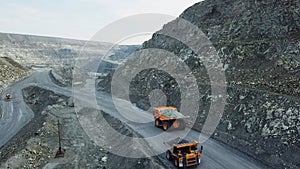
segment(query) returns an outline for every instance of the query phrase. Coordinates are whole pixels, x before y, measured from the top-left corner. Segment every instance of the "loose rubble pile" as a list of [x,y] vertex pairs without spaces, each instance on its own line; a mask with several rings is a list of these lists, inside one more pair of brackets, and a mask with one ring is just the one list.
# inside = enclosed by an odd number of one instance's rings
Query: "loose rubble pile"
[[179,118],[184,118],[185,116],[177,111],[176,111],[172,109],[167,109],[162,111],[161,110],[161,114],[170,118],[176,119]]
[[56,82],[58,84],[61,86],[72,86],[73,75],[73,71],[74,67],[73,65],[64,65],[62,66],[57,66],[55,69],[51,70],[50,75]]
[[2,90],[10,84],[27,75],[28,75],[28,69],[22,66],[18,63],[9,58],[5,57],[1,58],[0,59],[0,92],[1,94]]

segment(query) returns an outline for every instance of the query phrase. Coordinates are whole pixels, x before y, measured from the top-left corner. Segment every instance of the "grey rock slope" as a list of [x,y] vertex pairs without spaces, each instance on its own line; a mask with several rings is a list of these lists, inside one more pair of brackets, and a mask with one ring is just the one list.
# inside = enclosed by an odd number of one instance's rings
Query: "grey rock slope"
[[[199,27],[210,40],[217,51],[225,70],[227,85],[227,97],[225,111],[214,137],[250,155],[274,168],[299,168],[300,148],[300,126],[299,97],[300,89],[299,85],[300,55],[300,0],[294,0],[248,0],[244,1],[238,0],[207,0],[196,4],[184,11],[180,17]],[[191,69],[198,82],[199,93],[204,95],[200,100],[200,109],[198,118],[194,128],[200,131],[207,115],[212,98],[210,80],[201,61],[190,48],[172,37],[161,35],[162,32],[170,32],[182,28],[177,19],[165,25],[163,29],[154,34],[152,38],[143,44],[143,49],[155,48],[167,50],[182,58]],[[173,105],[180,108],[180,89],[175,79],[165,72],[153,69],[148,69],[141,72],[132,80],[130,88],[130,99],[140,107],[146,109],[150,108],[149,95],[153,89],[162,89],[167,96],[169,105]],[[100,88],[109,91],[110,76],[99,83]],[[183,28],[180,34],[186,35]]]
[[0,93],[2,92],[3,88],[4,88],[11,83],[28,74],[30,72],[28,72],[29,70],[13,60],[9,58],[5,57],[0,57]]
[[[74,59],[79,55],[81,48],[85,45],[86,41],[57,38],[26,35],[10,34],[0,33],[0,56],[8,57],[13,59],[24,65],[28,66],[44,64],[49,65],[57,64],[61,64],[62,59],[66,62],[70,59]],[[93,42],[95,43],[90,42],[89,50],[87,53],[91,55],[97,55],[103,54],[103,50],[104,50],[111,46],[111,44],[107,43]]]
[[[89,41],[78,40],[49,37],[26,35],[14,34],[0,33],[0,57],[6,57],[11,58],[16,61],[26,66],[39,65],[48,65],[52,66],[55,65],[70,64],[76,58],[80,56],[85,57],[96,58],[100,58],[105,55],[106,57],[101,59],[118,63],[124,59],[127,54],[141,47],[140,46],[134,45],[130,46],[122,45],[114,45],[110,43],[103,42]],[[108,50],[113,46],[115,47],[111,50]]]
[[[5,57],[13,60],[28,68],[40,68],[49,67],[54,68],[53,75],[62,85],[71,85],[73,73],[73,68],[76,63],[75,58],[86,58],[85,68],[87,72],[96,72],[107,73],[114,69],[125,59],[127,55],[140,48],[138,45],[114,45],[110,43],[91,41],[76,40],[59,38],[27,35],[0,33],[0,57]],[[91,67],[96,67],[92,65],[100,68],[93,70],[88,69]]]

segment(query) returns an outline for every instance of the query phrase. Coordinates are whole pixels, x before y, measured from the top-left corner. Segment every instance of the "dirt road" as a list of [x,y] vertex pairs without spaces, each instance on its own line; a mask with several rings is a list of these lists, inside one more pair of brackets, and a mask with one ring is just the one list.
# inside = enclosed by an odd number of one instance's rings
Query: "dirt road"
[[[49,76],[49,71],[38,72],[27,78],[17,83],[4,91],[1,96],[1,102],[3,109],[3,114],[0,120],[0,148],[4,145],[32,119],[34,114],[24,102],[21,90],[26,87],[31,86],[37,86],[68,96],[72,96],[72,88],[58,86],[52,82]],[[161,129],[154,127],[152,114],[141,110],[137,108],[134,108],[135,111],[128,112],[125,116],[119,113],[118,112],[115,107],[111,96],[105,93],[96,93],[96,100],[101,110],[117,118],[128,125],[142,136],[145,137],[147,142],[153,150],[154,153],[158,153],[163,152],[166,148],[163,142],[171,138],[187,135],[185,139],[192,140],[199,140],[200,133],[192,130],[187,129],[184,131],[174,131],[165,133],[161,136],[162,131]],[[265,166],[244,154],[229,147],[221,143],[211,139],[209,139],[203,143],[204,147],[204,152],[201,164],[198,168],[214,169],[219,168],[226,168],[230,169],[234,168],[241,169],[266,168]],[[93,102],[89,93],[84,93],[79,92],[82,100],[86,107],[95,107]],[[123,109],[122,112],[127,112],[131,104],[124,100],[116,99],[119,105],[122,105]],[[5,93],[11,93],[12,97],[12,101],[6,101],[4,98]],[[174,166],[164,159],[164,155],[159,155],[160,159],[171,168]],[[145,123],[137,123],[133,121],[140,121]],[[91,83],[86,85],[94,85],[92,82]],[[130,117],[130,120],[126,117]]]

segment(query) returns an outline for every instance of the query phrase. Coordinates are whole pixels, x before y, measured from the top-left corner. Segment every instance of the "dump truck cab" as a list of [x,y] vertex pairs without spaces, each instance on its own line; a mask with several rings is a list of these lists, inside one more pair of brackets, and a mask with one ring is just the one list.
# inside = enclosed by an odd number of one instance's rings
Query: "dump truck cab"
[[154,108],[155,111],[153,115],[155,120],[155,126],[158,127],[162,127],[163,130],[166,131],[170,128],[179,129],[185,129],[186,125],[184,119],[190,118],[187,116],[185,116],[179,112],[178,112],[177,108],[170,106],[165,106],[163,107],[158,107]]
[[[166,153],[166,158],[171,161],[172,161],[175,167],[180,168],[185,168],[199,165],[201,161],[203,146],[200,147],[200,150],[198,149],[199,143],[196,141],[192,142],[186,142],[177,144],[169,145],[171,148]],[[169,143],[165,143],[167,146],[168,144]]]

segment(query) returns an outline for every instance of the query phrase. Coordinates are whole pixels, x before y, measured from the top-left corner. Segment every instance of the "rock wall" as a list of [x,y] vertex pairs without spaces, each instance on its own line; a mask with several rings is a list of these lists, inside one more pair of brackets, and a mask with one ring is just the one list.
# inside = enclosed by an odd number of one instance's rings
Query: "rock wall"
[[29,71],[28,69],[22,66],[18,63],[11,59],[6,57],[2,57],[4,58],[0,58],[0,93],[1,93],[3,89],[13,82],[14,82],[23,77],[27,75],[28,75]]
[[[299,95],[300,89],[299,85],[300,55],[300,0],[259,0],[219,0],[213,1],[205,0],[194,5],[183,12],[180,17],[199,27],[212,43],[215,48],[222,63],[220,67],[224,67],[227,84],[227,97],[225,110],[220,123],[213,137],[226,143],[244,152],[274,168],[299,168],[300,146],[300,132]],[[190,27],[182,27],[178,19],[165,25],[162,30],[155,33],[152,38],[143,44],[143,49],[156,48],[170,51],[182,59],[191,69],[198,83],[199,91],[201,95],[199,116],[194,127],[197,130],[201,130],[209,109],[212,99],[217,96],[211,95],[210,79],[201,59],[190,48],[174,38],[162,35],[162,33],[175,31],[192,42],[195,37],[185,34]],[[141,72],[132,80],[130,88],[130,99],[140,107],[146,109],[150,107],[149,95],[153,89],[161,89],[167,97],[169,105],[174,105],[180,108],[180,90],[174,78],[167,74],[158,70],[149,69]],[[99,83],[99,89],[108,91],[112,74]],[[211,59],[208,54],[204,59]],[[211,67],[219,66],[212,63]],[[139,58],[142,62],[144,58]]]

